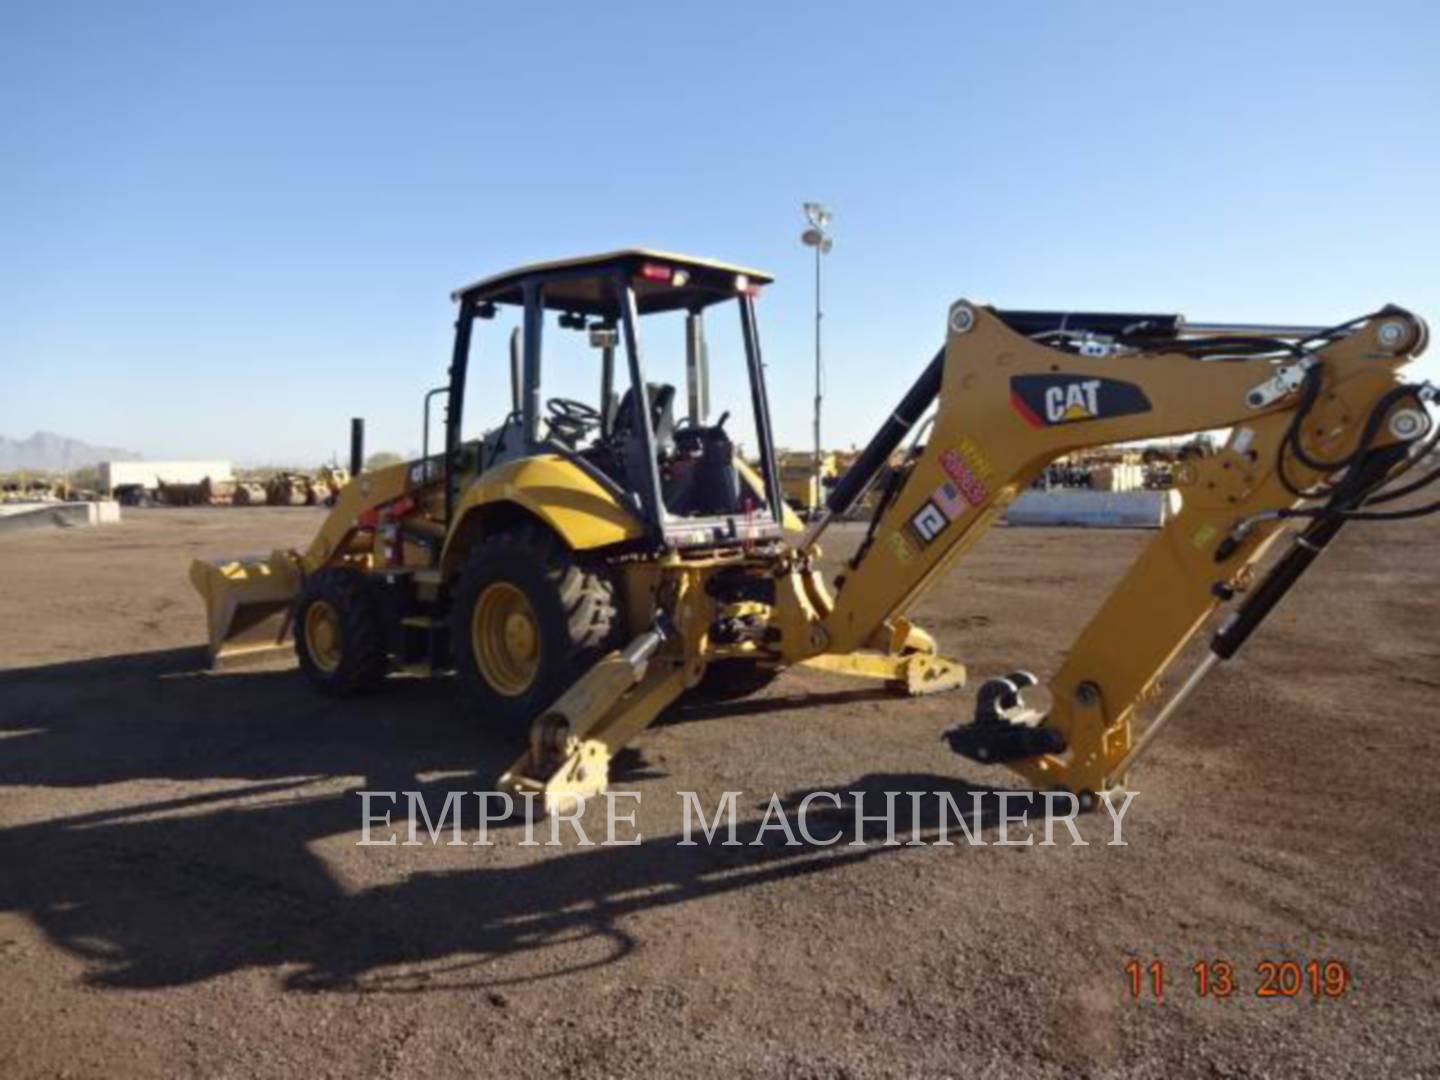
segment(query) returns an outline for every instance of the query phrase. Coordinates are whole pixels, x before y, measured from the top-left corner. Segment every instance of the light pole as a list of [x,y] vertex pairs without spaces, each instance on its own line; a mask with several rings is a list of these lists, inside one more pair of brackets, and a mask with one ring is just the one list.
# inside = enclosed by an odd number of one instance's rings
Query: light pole
[[823,494],[823,469],[822,420],[823,380],[821,326],[823,317],[821,268],[823,255],[829,253],[833,247],[833,238],[829,230],[832,214],[828,208],[817,202],[805,202],[802,207],[809,227],[801,235],[802,243],[815,250],[815,385],[814,408],[814,479],[817,504],[821,501]]

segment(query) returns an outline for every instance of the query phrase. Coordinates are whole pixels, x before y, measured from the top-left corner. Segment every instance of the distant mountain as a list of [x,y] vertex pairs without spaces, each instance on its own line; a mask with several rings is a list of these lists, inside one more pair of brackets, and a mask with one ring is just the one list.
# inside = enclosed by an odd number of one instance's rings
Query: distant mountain
[[0,473],[24,469],[56,472],[75,469],[112,460],[139,460],[142,455],[122,449],[90,445],[82,441],[48,432],[36,432],[24,440],[0,436]]

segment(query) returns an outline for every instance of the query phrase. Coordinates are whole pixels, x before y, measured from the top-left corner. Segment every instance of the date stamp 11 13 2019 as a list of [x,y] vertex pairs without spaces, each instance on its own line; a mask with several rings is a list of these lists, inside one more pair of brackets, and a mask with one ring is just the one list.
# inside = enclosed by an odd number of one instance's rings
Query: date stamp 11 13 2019
[[1225,959],[1199,959],[1186,968],[1174,968],[1163,959],[1142,960],[1132,959],[1123,966],[1126,995],[1134,1002],[1160,1002],[1173,995],[1219,1000],[1245,996],[1271,1000],[1338,1000],[1353,991],[1354,981],[1347,964],[1337,959],[1282,960],[1262,959],[1249,968]]

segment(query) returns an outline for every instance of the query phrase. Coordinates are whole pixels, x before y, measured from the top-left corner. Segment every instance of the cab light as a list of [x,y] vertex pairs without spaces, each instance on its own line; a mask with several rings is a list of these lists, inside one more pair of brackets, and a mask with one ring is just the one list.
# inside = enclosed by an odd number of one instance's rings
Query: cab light
[[735,287],[736,291],[752,298],[760,296],[761,286],[751,282],[747,275],[740,274],[735,276]]

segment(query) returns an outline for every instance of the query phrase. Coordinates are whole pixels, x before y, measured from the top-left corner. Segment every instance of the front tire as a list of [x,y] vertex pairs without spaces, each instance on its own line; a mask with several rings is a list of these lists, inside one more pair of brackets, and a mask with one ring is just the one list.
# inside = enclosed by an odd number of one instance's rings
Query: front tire
[[572,553],[545,528],[526,525],[487,537],[473,548],[453,591],[451,637],[456,670],[462,689],[484,723],[508,736],[524,736],[532,722],[601,657],[614,648],[619,627],[613,584],[605,575],[578,565]]
[[302,671],[313,686],[331,697],[349,697],[373,691],[380,685],[389,667],[380,609],[364,573],[345,567],[328,567],[306,578],[296,608],[294,624],[295,651]]

